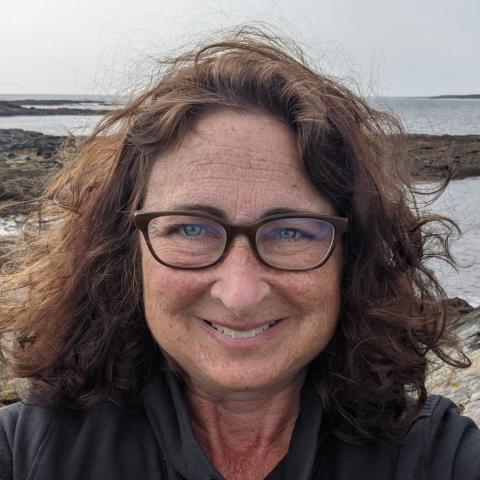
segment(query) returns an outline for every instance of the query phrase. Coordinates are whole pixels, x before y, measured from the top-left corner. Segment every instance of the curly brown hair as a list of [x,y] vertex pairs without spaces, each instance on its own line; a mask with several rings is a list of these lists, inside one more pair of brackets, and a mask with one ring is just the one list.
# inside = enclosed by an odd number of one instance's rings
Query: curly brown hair
[[446,218],[424,214],[417,208],[401,129],[395,118],[377,111],[337,81],[311,69],[298,46],[262,30],[243,27],[160,64],[155,83],[121,109],[108,115],[48,185],[26,224],[24,241],[2,274],[0,332],[3,338],[3,358],[14,376],[29,379],[31,392],[40,400],[55,405],[84,409],[105,398],[122,405],[134,405],[142,386],[165,361],[145,322],[139,264],[139,238],[132,222],[132,212],[140,207],[153,158],[178,144],[198,116],[211,109],[259,109],[278,118],[292,129],[297,140],[298,149],[312,183],[334,206],[338,214],[349,218],[349,229],[343,239],[342,305],[338,326],[330,344],[310,366],[310,379],[316,383],[325,412],[335,433],[345,439],[391,436],[401,431],[414,409],[408,405],[421,406],[426,398],[425,380],[429,351],[454,366],[467,366],[467,358],[451,356],[457,345],[447,328],[446,296],[426,262],[431,256],[451,261],[448,242],[456,226]]

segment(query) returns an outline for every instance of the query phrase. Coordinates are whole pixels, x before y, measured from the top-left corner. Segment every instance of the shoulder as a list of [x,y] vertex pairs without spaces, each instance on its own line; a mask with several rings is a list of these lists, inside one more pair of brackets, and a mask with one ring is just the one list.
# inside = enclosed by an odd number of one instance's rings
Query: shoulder
[[25,473],[28,473],[28,466],[32,464],[35,456],[51,429],[55,420],[55,412],[53,409],[37,407],[20,402],[8,406],[0,408],[0,478],[11,478],[13,474],[13,459],[19,452],[21,455],[21,463],[26,468]]
[[94,455],[100,443],[111,447],[121,442],[125,443],[133,437],[136,441],[144,433],[143,424],[136,415],[130,414],[121,408],[110,402],[102,402],[87,410],[74,412],[57,407],[47,407],[20,402],[0,409],[0,480],[16,478],[28,478],[33,472],[41,478],[56,478],[54,472],[63,467],[61,461],[69,461],[70,457],[82,458]]
[[418,461],[417,466],[422,472],[425,478],[439,480],[480,480],[480,431],[472,419],[461,415],[456,405],[447,398],[433,395],[428,398],[426,403],[415,419],[406,437],[403,450],[404,457],[415,457]]
[[359,480],[383,480],[392,478],[404,480],[480,480],[480,432],[474,422],[469,418],[461,415],[453,402],[442,396],[430,396],[421,410],[412,421],[408,430],[401,440],[380,439],[360,445],[354,445],[338,441],[331,446],[335,449],[334,467],[334,480],[344,480],[352,478]]

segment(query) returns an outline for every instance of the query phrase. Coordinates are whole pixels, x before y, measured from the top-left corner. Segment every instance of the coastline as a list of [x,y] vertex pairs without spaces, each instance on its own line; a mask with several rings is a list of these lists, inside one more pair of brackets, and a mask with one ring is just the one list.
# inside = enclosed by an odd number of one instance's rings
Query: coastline
[[[98,102],[86,100],[0,100],[0,117],[16,116],[49,115],[102,115],[111,112],[108,108],[96,110],[87,107],[92,104],[98,104]],[[67,107],[64,105],[74,105],[77,107]],[[37,108],[40,104],[43,108]],[[103,105],[108,107],[108,104]]]
[[[0,129],[0,208],[8,202],[28,201],[35,198],[39,193],[44,182],[62,167],[62,158],[56,155],[56,150],[65,142],[76,142],[75,138],[46,135],[36,132],[30,132],[17,129]],[[471,176],[480,176],[480,135],[471,135],[459,136],[407,135],[407,145],[410,156],[414,163],[416,177],[421,181],[444,180],[452,167],[452,178],[459,179]],[[461,411],[480,423],[480,341],[480,307],[467,307],[463,304],[456,308],[460,316],[456,324],[458,333],[468,350],[473,366],[466,370],[457,370],[444,367],[431,371],[427,382],[429,392],[448,396],[457,403]],[[15,248],[15,242],[19,240],[14,226],[16,219],[28,210],[28,204],[0,209],[0,256]],[[4,401],[16,400],[15,381],[4,384],[0,381],[0,396],[4,396]],[[8,224],[8,216],[13,226],[10,233],[4,226]],[[0,364],[0,377],[2,373]]]
[[[7,202],[17,201],[19,202],[31,200],[39,194],[44,181],[62,167],[62,161],[55,151],[66,142],[74,142],[76,138],[49,135],[17,129],[0,129],[0,207]],[[474,176],[480,176],[480,135],[443,135],[409,134],[407,138],[407,146],[415,177],[420,181],[439,181],[446,178],[450,172],[452,179],[461,179]],[[0,209],[0,217],[22,212],[22,207]]]
[[414,162],[414,168],[416,176],[423,180],[440,180],[447,177],[450,167],[451,169],[452,179],[461,179],[474,176],[480,176],[480,135],[443,135],[407,134],[409,154]]

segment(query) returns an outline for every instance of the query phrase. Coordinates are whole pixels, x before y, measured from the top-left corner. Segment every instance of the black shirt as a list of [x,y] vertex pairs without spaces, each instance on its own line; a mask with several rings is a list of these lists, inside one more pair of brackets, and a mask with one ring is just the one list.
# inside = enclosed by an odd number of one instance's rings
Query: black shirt
[[[142,391],[143,406],[137,413],[130,412],[110,402],[102,402],[87,411],[75,413],[56,408],[47,408],[20,403],[0,409],[0,480],[115,480],[131,479],[154,480],[224,480],[204,453],[193,432],[181,385],[173,374],[162,374],[152,380]],[[441,397],[429,397],[427,403],[412,425],[403,442],[398,443],[381,440],[365,446],[352,446],[335,439],[325,427],[318,397],[313,389],[307,385],[303,390],[301,412],[294,429],[288,453],[266,479],[271,480],[305,480],[309,479],[338,480],[480,480],[480,431],[469,418],[461,416],[451,401]]]

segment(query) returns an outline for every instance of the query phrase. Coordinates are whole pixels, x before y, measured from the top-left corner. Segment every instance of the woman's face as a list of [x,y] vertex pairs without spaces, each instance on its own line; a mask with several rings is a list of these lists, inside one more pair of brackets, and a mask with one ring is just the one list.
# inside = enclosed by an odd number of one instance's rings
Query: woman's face
[[[235,238],[225,259],[217,265],[201,270],[178,270],[161,265],[152,257],[142,238],[142,262],[146,319],[152,334],[165,353],[179,364],[196,386],[222,393],[237,391],[264,391],[281,388],[302,378],[309,362],[323,350],[332,336],[338,319],[340,295],[341,253],[338,247],[326,264],[317,269],[304,272],[279,271],[260,263],[252,252],[247,239],[240,235]],[[319,214],[335,214],[331,204],[316,191],[309,181],[297,152],[294,135],[288,128],[277,120],[262,113],[245,113],[226,110],[207,114],[200,119],[178,148],[157,159],[148,182],[143,210],[200,210],[206,205],[222,212],[230,223],[249,223],[263,218],[268,210],[280,208]],[[212,328],[213,323],[242,333],[272,323],[278,322],[253,338],[238,339]]]

